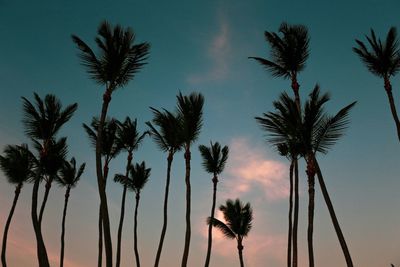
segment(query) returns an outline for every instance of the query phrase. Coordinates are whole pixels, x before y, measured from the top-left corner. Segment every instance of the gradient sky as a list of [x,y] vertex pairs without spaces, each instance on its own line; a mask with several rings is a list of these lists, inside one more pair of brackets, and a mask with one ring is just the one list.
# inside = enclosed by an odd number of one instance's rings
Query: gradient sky
[[[205,221],[211,206],[211,176],[203,171],[197,145],[216,141],[230,146],[230,156],[226,169],[220,178],[217,204],[223,204],[227,198],[239,198],[252,203],[254,210],[254,226],[244,244],[245,266],[285,266],[288,204],[288,162],[282,158],[265,142],[263,134],[253,118],[273,109],[271,104],[284,89],[291,93],[288,81],[273,77],[247,56],[269,56],[269,49],[263,37],[264,30],[276,31],[282,22],[307,25],[311,36],[311,53],[305,71],[299,74],[300,92],[304,99],[317,82],[333,96],[327,107],[331,113],[355,100],[359,102],[351,113],[351,124],[345,136],[326,156],[319,156],[321,167],[355,265],[365,267],[385,267],[392,263],[400,266],[399,250],[400,244],[399,146],[382,81],[370,74],[351,50],[355,38],[361,38],[372,26],[380,37],[385,35],[391,25],[399,27],[400,2],[394,0],[332,1],[233,1],[222,0],[186,1],[39,1],[0,0],[0,91],[0,149],[9,144],[29,143],[21,126],[22,95],[32,100],[34,90],[42,96],[48,93],[56,93],[64,105],[77,102],[79,107],[75,115],[58,136],[68,136],[69,157],[75,156],[78,162],[87,162],[87,168],[78,187],[71,192],[67,221],[65,267],[95,266],[97,259],[97,231],[98,197],[94,166],[94,153],[81,126],[100,112],[103,89],[89,79],[78,59],[70,35],[74,33],[93,46],[97,27],[103,19],[133,27],[139,41],[148,41],[152,44],[149,62],[131,83],[114,94],[108,114],[121,120],[128,116],[138,118],[140,129],[145,130],[144,122],[152,119],[149,106],[173,110],[179,89],[185,94],[196,90],[205,96],[204,123],[200,138],[192,150],[192,240],[188,266],[195,267],[203,266],[206,252],[207,228]],[[138,161],[145,160],[152,169],[151,179],[143,191],[139,215],[139,240],[142,266],[152,266],[161,230],[166,161],[166,155],[160,152],[151,140],[147,139],[133,157]],[[170,195],[170,220],[160,266],[170,267],[179,266],[183,252],[185,198],[183,153],[175,156]],[[10,266],[36,266],[35,241],[30,218],[31,185],[25,185],[9,232],[8,259]],[[324,202],[317,184],[316,197],[314,241],[316,266],[333,267],[346,266]],[[52,264],[57,266],[64,190],[53,185],[43,220],[44,236]],[[238,266],[235,241],[224,239],[216,230],[211,261],[211,266]],[[301,182],[299,239],[300,267],[308,265],[306,236],[307,200],[304,166],[303,161],[300,170]],[[125,221],[122,266],[131,266],[133,262],[133,194],[129,194]],[[122,188],[110,181],[107,188],[113,235],[115,240]],[[2,231],[14,194],[14,190],[0,173],[0,227]],[[110,174],[124,171],[126,155],[121,154],[111,165]],[[399,78],[393,78],[395,103],[400,107]]]

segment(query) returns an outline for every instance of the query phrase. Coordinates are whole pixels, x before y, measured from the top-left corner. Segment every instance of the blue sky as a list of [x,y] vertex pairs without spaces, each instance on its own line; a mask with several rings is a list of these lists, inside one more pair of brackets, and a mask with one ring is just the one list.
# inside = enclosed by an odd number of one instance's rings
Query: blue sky
[[[103,19],[133,28],[139,41],[148,41],[152,44],[149,62],[131,83],[114,93],[108,114],[121,120],[128,116],[138,118],[140,129],[145,130],[144,122],[151,119],[149,106],[174,110],[176,94],[181,90],[185,94],[196,90],[205,96],[203,131],[193,150],[193,231],[189,266],[202,266],[206,250],[205,219],[211,206],[211,177],[203,171],[197,145],[217,141],[230,146],[231,155],[219,186],[218,204],[230,197],[253,203],[255,216],[254,228],[245,242],[244,256],[248,266],[284,266],[287,220],[287,162],[265,143],[263,134],[253,118],[273,109],[271,103],[286,89],[290,94],[289,81],[271,77],[261,66],[246,57],[251,56],[269,57],[269,49],[262,34],[265,30],[276,31],[282,22],[307,25],[311,36],[310,55],[305,71],[299,74],[300,92],[304,99],[316,83],[333,95],[327,107],[331,113],[357,99],[358,103],[351,114],[351,124],[346,134],[327,156],[320,156],[320,163],[342,227],[356,266],[373,267],[399,263],[400,232],[398,165],[400,161],[399,148],[382,81],[370,74],[351,50],[355,38],[360,38],[372,28],[383,37],[391,26],[399,27],[398,13],[399,3],[395,1],[238,1],[71,1],[43,1],[39,4],[33,2],[0,0],[0,82],[0,147],[30,141],[24,136],[21,124],[22,106],[21,95],[31,99],[34,91],[42,95],[54,93],[66,104],[77,102],[80,108],[59,135],[68,136],[69,154],[88,165],[80,186],[72,191],[69,209],[66,255],[67,266],[93,266],[96,261],[97,189],[94,167],[94,154],[81,125],[100,113],[103,89],[89,79],[78,59],[70,35],[75,33],[93,47],[97,27]],[[152,264],[161,229],[162,207],[166,158],[148,138],[134,156],[137,161],[145,160],[152,169],[150,181],[143,192],[139,216],[140,250],[144,267]],[[161,263],[165,266],[175,266],[180,262],[184,237],[184,175],[183,154],[177,154],[173,168],[170,208],[171,216]],[[9,235],[8,257],[11,266],[27,266],[35,264],[34,237],[29,215],[31,185],[25,185]],[[346,266],[325,205],[317,186],[315,222],[315,264],[330,267]],[[56,264],[58,258],[63,190],[54,185],[44,219],[46,243]],[[216,236],[211,264],[215,266],[230,266],[238,264],[234,242]],[[307,265],[306,223],[307,197],[303,162],[301,167],[300,266]],[[125,223],[123,265],[132,261],[132,220],[133,198],[131,194]],[[3,227],[13,196],[13,189],[0,173],[0,226]],[[110,181],[108,188],[113,231],[115,237],[122,188]],[[111,165],[111,174],[124,170],[125,156],[121,155]],[[395,101],[399,107],[399,79],[392,78]]]

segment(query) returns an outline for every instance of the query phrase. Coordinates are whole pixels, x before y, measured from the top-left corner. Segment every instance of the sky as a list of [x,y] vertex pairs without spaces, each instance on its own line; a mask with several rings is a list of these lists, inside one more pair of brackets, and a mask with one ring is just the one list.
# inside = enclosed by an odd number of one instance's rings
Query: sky
[[[272,104],[284,90],[291,94],[289,81],[273,77],[254,61],[248,60],[249,56],[269,57],[269,47],[264,39],[264,31],[276,31],[282,22],[307,25],[311,37],[310,54],[306,69],[299,74],[300,94],[303,100],[318,82],[323,92],[330,92],[332,97],[326,108],[332,113],[353,101],[359,101],[351,113],[351,123],[344,137],[325,155],[318,155],[321,168],[355,266],[371,267],[399,265],[400,225],[399,165],[400,161],[399,145],[383,86],[383,81],[371,75],[352,51],[355,38],[361,38],[373,28],[379,36],[385,36],[390,26],[399,27],[400,2],[394,0],[280,1],[243,1],[229,0],[179,1],[46,1],[0,0],[0,93],[0,150],[8,144],[31,143],[22,130],[22,96],[32,100],[34,91],[42,97],[50,93],[54,94],[66,105],[77,102],[80,107],[58,135],[68,137],[69,157],[75,156],[78,163],[86,162],[87,168],[78,186],[71,192],[67,220],[65,267],[94,266],[97,261],[97,217],[99,200],[96,181],[94,152],[81,125],[100,113],[103,88],[90,79],[81,65],[70,36],[76,34],[93,48],[98,24],[105,19],[112,23],[132,27],[139,42],[151,42],[149,62],[128,85],[114,93],[108,115],[122,120],[127,116],[138,119],[139,130],[146,130],[145,123],[153,117],[148,107],[175,109],[177,93],[199,92],[205,96],[203,128],[192,150],[192,236],[188,266],[202,267],[206,256],[207,233],[206,219],[210,212],[212,196],[212,177],[203,170],[197,146],[217,141],[230,147],[229,160],[218,185],[217,205],[223,204],[227,198],[238,198],[251,204],[254,210],[254,226],[244,242],[244,258],[247,267],[280,267],[286,264],[288,196],[288,161],[280,156],[265,140],[265,136],[253,118],[273,109]],[[138,220],[139,250],[143,266],[151,266],[154,261],[162,224],[162,210],[166,172],[166,156],[148,137],[134,156],[134,162],[145,161],[152,169],[150,179],[142,193]],[[177,153],[174,159],[171,184],[168,228],[160,266],[171,267],[180,265],[184,242],[185,190],[183,153]],[[36,266],[35,239],[30,217],[32,185],[26,184],[23,188],[8,236],[7,255],[9,266]],[[316,185],[314,240],[316,266],[339,267],[346,265],[318,184]],[[58,264],[64,189],[53,185],[43,220],[44,237],[52,267]],[[307,266],[307,183],[303,160],[300,165],[299,267]],[[211,266],[239,266],[235,242],[225,238],[215,230]],[[129,193],[127,200],[123,238],[122,267],[133,264],[133,221],[134,195]],[[119,216],[122,187],[110,180],[107,187],[114,251]],[[14,189],[0,172],[0,229],[3,229],[14,195]],[[111,163],[110,174],[123,172],[127,156],[122,154]],[[392,80],[396,105],[400,107],[400,80],[396,76]]]

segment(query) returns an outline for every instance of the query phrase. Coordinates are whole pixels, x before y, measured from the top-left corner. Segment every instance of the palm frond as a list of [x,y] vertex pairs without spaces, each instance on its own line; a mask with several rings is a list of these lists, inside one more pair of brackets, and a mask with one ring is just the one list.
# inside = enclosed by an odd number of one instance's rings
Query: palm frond
[[221,221],[215,218],[208,217],[207,220],[207,224],[211,224],[215,227],[219,229],[226,237],[231,239],[235,239],[236,237],[235,233],[224,223]]

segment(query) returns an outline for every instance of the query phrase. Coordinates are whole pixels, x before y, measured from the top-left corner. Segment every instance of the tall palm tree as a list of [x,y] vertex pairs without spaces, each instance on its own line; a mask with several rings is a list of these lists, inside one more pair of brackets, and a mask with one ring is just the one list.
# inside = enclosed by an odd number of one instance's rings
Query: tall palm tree
[[[140,145],[144,138],[149,132],[147,131],[141,134],[137,131],[137,120],[132,121],[129,117],[127,117],[123,123],[117,121],[118,126],[117,131],[117,146],[123,150],[128,151],[126,170],[125,177],[128,177],[129,167],[131,164],[133,157],[133,151],[138,149]],[[116,267],[120,267],[121,243],[123,223],[125,210],[125,203],[127,187],[127,183],[123,183],[123,191],[121,205],[121,211],[119,224],[118,231],[117,248],[116,263]]]
[[[159,266],[160,259],[164,241],[167,228],[168,214],[168,201],[170,181],[171,170],[174,154],[182,149],[183,141],[180,135],[179,129],[180,125],[177,116],[166,110],[160,111],[154,108],[151,108],[153,115],[152,123],[147,121],[146,123],[150,129],[150,132],[153,139],[158,146],[160,150],[168,153],[167,160],[167,173],[164,197],[163,216],[163,224],[159,243],[158,247],[154,266],[157,267]],[[157,126],[158,130],[154,127]]]
[[[221,150],[221,146],[218,142],[214,143],[211,142],[209,147],[202,145],[198,146],[203,160],[203,166],[205,170],[213,175],[212,181],[213,183],[213,193],[211,213],[210,220],[214,219],[215,208],[216,202],[216,195],[218,179],[218,175],[221,174],[225,167],[228,158],[229,150],[228,146],[224,146]],[[210,262],[212,243],[212,226],[213,225],[209,224],[208,233],[208,242],[207,253],[206,257],[205,266],[208,267]]]
[[34,176],[34,172],[35,162],[34,157],[29,150],[27,145],[24,144],[20,146],[15,145],[11,146],[11,145],[6,146],[4,150],[4,156],[0,156],[0,168],[6,176],[9,183],[15,185],[15,194],[11,209],[5,225],[2,244],[2,249],[1,256],[2,266],[5,267],[7,266],[6,259],[6,251],[8,231],[10,226],[11,222],[16,206],[20,193],[24,183],[25,182],[32,179]]
[[215,218],[208,217],[208,223],[221,230],[224,235],[228,238],[232,239],[236,239],[240,263],[240,267],[244,267],[243,254],[243,240],[248,234],[251,229],[252,225],[253,217],[253,212],[249,202],[244,205],[239,199],[234,200],[228,199],[225,206],[221,205],[218,209],[223,212],[225,223]]
[[97,179],[104,230],[104,236],[106,256],[106,267],[112,267],[112,243],[106,193],[102,170],[101,154],[102,144],[102,132],[112,94],[114,91],[128,83],[146,63],[147,56],[149,52],[150,46],[148,43],[135,44],[135,34],[131,28],[123,28],[119,25],[112,27],[106,20],[100,24],[98,31],[98,35],[95,40],[100,52],[96,55],[93,51],[85,42],[75,35],[71,35],[73,40],[80,52],[79,56],[83,65],[92,79],[105,86],[105,91],[103,97],[103,101],[98,128],[96,147],[96,167]]
[[[104,165],[103,168],[103,173],[104,185],[106,188],[108,174],[109,170],[109,165],[112,159],[113,159],[120,153],[121,149],[117,143],[117,121],[114,119],[110,119],[106,118],[103,129],[102,140],[102,145],[101,154],[103,158]],[[98,118],[94,117],[92,118],[91,127],[83,123],[83,127],[85,130],[93,147],[96,148],[97,138],[97,133],[99,122]],[[99,205],[99,209],[98,230],[99,234],[98,247],[98,265],[102,267],[102,257],[103,237],[103,233],[102,212],[101,205]]]
[[386,40],[383,44],[380,38],[377,39],[374,31],[371,28],[371,35],[366,37],[371,49],[369,50],[363,42],[356,39],[357,47],[353,47],[353,51],[358,55],[372,74],[384,79],[384,88],[387,94],[392,115],[396,125],[398,138],[400,142],[400,121],[397,113],[392,91],[392,86],[390,80],[390,78],[398,73],[400,69],[400,49],[396,29],[395,27],[391,27],[386,36]]
[[190,166],[191,154],[190,150],[191,146],[198,138],[202,124],[202,110],[204,103],[204,97],[198,93],[192,93],[188,96],[183,96],[180,92],[177,98],[178,119],[180,117],[180,128],[182,139],[184,144],[183,146],[185,151],[184,156],[186,169],[185,173],[186,193],[186,222],[185,243],[181,266],[186,267],[188,259],[191,234],[191,223],[190,219],[191,207],[191,195],[190,172]]
[[309,40],[308,29],[302,25],[290,25],[284,22],[279,26],[279,32],[283,35],[280,37],[278,33],[265,31],[265,38],[271,47],[271,60],[259,57],[251,57],[249,58],[254,59],[267,69],[273,76],[278,77],[290,78],[292,82],[291,86],[294,93],[298,108],[300,108],[299,85],[297,81],[297,74],[305,68],[305,64],[309,54]]
[[75,158],[73,156],[70,161],[64,161],[64,162],[59,172],[59,174],[56,180],[61,186],[66,187],[64,207],[63,214],[62,223],[61,242],[60,263],[60,267],[64,267],[64,251],[65,243],[64,239],[65,235],[65,224],[68,202],[71,188],[74,188],[77,184],[85,168],[85,163],[80,165],[79,169],[77,169],[76,162]]
[[[56,96],[49,94],[45,96],[44,100],[41,99],[38,94],[34,93],[35,102],[31,103],[27,98],[22,97],[23,103],[23,122],[25,134],[34,141],[39,152],[39,163],[45,163],[49,153],[49,147],[53,144],[57,134],[60,129],[73,115],[77,108],[77,104],[75,103],[63,109],[60,100],[56,98]],[[39,218],[37,212],[38,191],[40,182],[44,176],[41,170],[45,168],[39,166],[38,171],[36,175],[32,193],[32,204],[31,215],[37,243],[37,250],[39,265],[42,267],[48,267],[49,263],[45,245],[41,231],[41,220],[43,213],[44,207],[46,203],[47,197],[51,184],[53,178],[47,179],[45,196],[43,201]]]
[[336,143],[343,134],[349,122],[348,118],[349,112],[356,102],[354,102],[342,109],[334,116],[327,115],[323,108],[324,105],[330,98],[328,94],[320,95],[319,87],[317,85],[310,95],[309,99],[305,104],[302,116],[298,111],[296,103],[286,94],[282,94],[279,100],[274,102],[275,112],[264,113],[262,118],[258,118],[259,123],[268,133],[270,143],[284,143],[288,140],[293,140],[297,144],[301,144],[299,150],[301,155],[306,158],[310,198],[309,199],[309,221],[308,232],[309,256],[310,266],[314,265],[312,240],[313,232],[314,194],[314,180],[315,174],[317,174],[319,183],[333,223],[348,266],[353,266],[350,254],[336,216],[320,170],[315,156],[316,152],[327,153],[329,148]]
[[141,190],[143,189],[149,178],[151,169],[146,167],[145,162],[143,162],[140,164],[130,165],[130,176],[116,175],[114,180],[123,184],[127,186],[131,190],[135,192],[135,196],[136,202],[134,216],[134,250],[136,262],[136,267],[140,267],[140,261],[138,249],[137,223],[138,211],[138,206],[139,206]]

